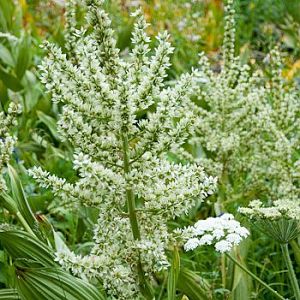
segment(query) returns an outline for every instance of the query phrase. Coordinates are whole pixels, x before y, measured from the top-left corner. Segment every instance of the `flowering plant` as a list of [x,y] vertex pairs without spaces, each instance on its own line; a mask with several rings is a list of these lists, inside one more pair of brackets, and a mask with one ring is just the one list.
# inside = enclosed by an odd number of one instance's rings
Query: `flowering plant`
[[60,200],[60,204],[68,207],[81,205],[95,207],[100,211],[94,229],[94,245],[89,256],[83,256],[65,250],[57,253],[57,260],[65,267],[77,275],[100,279],[108,294],[119,299],[137,299],[142,294],[148,298],[152,297],[148,282],[155,273],[165,269],[169,266],[166,251],[175,238],[167,226],[167,221],[186,213],[198,202],[199,203],[214,191],[216,182],[215,178],[207,176],[200,165],[194,164],[176,164],[167,159],[166,154],[182,145],[188,136],[188,128],[193,122],[192,115],[183,111],[183,106],[192,90],[194,73],[182,75],[173,87],[169,87],[164,81],[169,64],[169,57],[173,50],[169,42],[167,32],[157,36],[158,46],[150,57],[149,39],[145,32],[147,24],[139,11],[133,15],[137,18],[132,37],[133,48],[129,58],[123,58],[116,47],[116,40],[107,14],[102,8],[102,0],[86,0],[87,15],[86,19],[92,31],[83,29],[77,30],[74,17],[74,1],[69,2],[67,14],[69,38],[66,47],[73,56],[64,54],[61,49],[52,44],[46,43],[45,47],[50,53],[41,66],[42,80],[54,101],[64,103],[58,127],[61,137],[72,144],[74,148],[74,168],[78,173],[79,179],[74,183],[68,183],[65,179],[52,175],[38,167],[34,167],[30,172],[41,186],[51,188]]
[[[294,200],[299,199],[299,157],[298,153],[300,143],[299,124],[300,106],[298,89],[292,84],[287,84],[281,74],[282,63],[279,50],[275,47],[264,61],[268,63],[265,74],[262,70],[253,70],[250,65],[242,64],[239,56],[235,56],[235,13],[233,0],[229,0],[226,5],[225,30],[223,49],[223,64],[220,72],[213,72],[207,57],[203,54],[200,55],[198,78],[198,90],[189,105],[189,109],[195,113],[195,120],[189,143],[193,147],[186,147],[179,152],[180,156],[189,161],[202,162],[210,174],[217,176],[220,184],[215,208],[217,215],[221,213],[227,203],[242,200],[246,202],[255,198],[268,199],[288,198]],[[192,152],[184,149],[192,149]]]

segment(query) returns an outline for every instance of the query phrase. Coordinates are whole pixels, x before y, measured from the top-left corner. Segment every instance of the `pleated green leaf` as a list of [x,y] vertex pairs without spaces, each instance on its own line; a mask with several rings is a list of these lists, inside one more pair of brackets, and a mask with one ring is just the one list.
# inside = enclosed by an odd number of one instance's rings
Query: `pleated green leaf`
[[38,224],[34,215],[29,205],[25,194],[19,177],[15,170],[12,166],[8,165],[8,173],[10,178],[12,193],[13,197],[17,204],[19,210],[22,215],[26,221],[33,231],[36,231],[38,227]]
[[[251,299],[252,280],[250,276],[242,270],[239,266],[235,264],[230,260],[228,260],[227,281],[226,288],[230,290],[231,292],[229,299],[232,300],[247,299]],[[250,242],[248,241],[244,241],[230,254],[241,264],[247,268],[246,264],[244,260],[247,256],[249,248]]]
[[17,204],[16,203],[12,197],[6,193],[2,191],[0,195],[0,205],[6,209],[11,213],[16,214],[18,210]]
[[167,288],[168,294],[168,300],[174,300],[176,296],[176,288],[179,274],[180,268],[180,258],[179,253],[177,248],[175,248],[173,253],[173,257],[172,264],[169,271],[168,278],[168,290]]
[[177,286],[179,290],[185,294],[189,299],[190,300],[208,300],[212,299],[212,288],[208,282],[208,281],[204,279],[200,276],[194,272],[190,270],[185,268],[181,268],[178,278]]
[[73,300],[101,300],[105,298],[94,286],[83,280],[76,278],[65,272],[57,268],[33,268],[35,269],[27,268],[17,268],[16,272],[17,274],[17,289],[22,300]]
[[19,295],[18,294],[17,290],[13,289],[0,289],[0,300],[11,300],[20,299]]
[[14,230],[15,231],[4,231],[0,232],[0,240],[2,245],[8,253],[13,259],[27,259],[35,262],[43,266],[51,266],[55,265],[53,252],[50,248],[33,236],[26,232]]
[[[232,268],[232,272],[230,275],[230,277],[231,275],[233,280],[231,290],[232,292],[229,299],[233,300],[246,299],[250,299],[251,297],[251,278],[242,270],[237,266],[235,264]],[[241,260],[240,263],[244,264]]]

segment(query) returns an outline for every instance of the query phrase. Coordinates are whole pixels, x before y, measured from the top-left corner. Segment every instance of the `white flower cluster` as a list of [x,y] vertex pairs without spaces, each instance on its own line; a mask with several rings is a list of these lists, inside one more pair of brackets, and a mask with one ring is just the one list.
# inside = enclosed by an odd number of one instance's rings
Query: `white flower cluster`
[[265,219],[276,220],[283,219],[296,220],[300,221],[300,201],[291,200],[285,199],[281,199],[273,202],[273,205],[269,207],[265,207],[262,202],[258,200],[254,200],[250,202],[248,207],[243,207],[239,208],[239,212],[245,215],[251,219]]
[[[61,49],[46,42],[45,47],[50,53],[41,66],[41,79],[54,101],[59,101],[64,103],[58,126],[61,137],[71,143],[75,149],[74,166],[79,178],[74,184],[36,167],[29,171],[41,186],[52,189],[62,205],[84,205],[99,208],[99,217],[94,229],[94,245],[90,256],[83,257],[70,253],[58,253],[57,256],[60,263],[75,273],[100,279],[109,295],[118,299],[140,299],[143,281],[157,271],[167,268],[168,262],[165,251],[173,239],[173,234],[167,228],[167,221],[185,213],[215,190],[216,178],[207,176],[201,167],[196,164],[176,164],[168,160],[166,154],[182,145],[188,136],[188,129],[194,121],[191,114],[182,110],[193,88],[196,71],[181,76],[172,87],[166,85],[165,80],[170,62],[169,57],[173,50],[169,42],[167,33],[160,34],[157,39],[158,45],[150,56],[149,38],[145,32],[147,25],[140,11],[136,13],[137,22],[134,27],[132,40],[133,48],[129,57],[124,58],[120,56],[108,16],[102,8],[102,0],[86,0],[86,17],[89,29],[74,30],[69,27],[74,25],[74,12],[67,12],[69,21],[68,32],[76,36],[68,40],[69,55],[63,53]],[[75,0],[66,5],[67,10],[74,9]]]
[[226,6],[227,11],[223,52],[224,63],[220,73],[213,72],[207,57],[201,53],[199,63],[197,99],[190,102],[189,107],[197,117],[194,123],[193,137],[189,141],[196,156],[184,150],[179,151],[180,156],[190,161],[201,161],[210,173],[219,178],[221,191],[218,195],[220,202],[240,197],[251,200],[255,197],[273,198],[299,198],[300,193],[300,165],[298,152],[300,147],[300,110],[299,91],[291,85],[286,85],[281,75],[281,61],[279,53],[277,48],[270,52],[270,79],[263,75],[262,71],[252,71],[250,66],[241,64],[240,58],[234,56],[234,42],[235,34],[233,1],[229,0]]
[[[7,113],[3,112],[4,111],[0,112],[0,171],[2,171],[10,159],[16,143],[16,138],[11,132],[13,127],[17,126],[17,121],[16,117],[21,111],[21,106],[11,101],[8,108]],[[4,180],[1,175],[0,180],[0,190],[6,190],[6,185]]]
[[215,218],[211,217],[205,220],[200,220],[194,224],[194,226],[185,228],[182,232],[182,235],[184,238],[189,237],[183,248],[187,251],[193,250],[199,246],[208,245],[214,245],[216,251],[223,253],[231,250],[233,246],[237,245],[245,238],[249,235],[249,231],[245,228],[241,226],[239,222],[235,220],[233,215],[227,213]]

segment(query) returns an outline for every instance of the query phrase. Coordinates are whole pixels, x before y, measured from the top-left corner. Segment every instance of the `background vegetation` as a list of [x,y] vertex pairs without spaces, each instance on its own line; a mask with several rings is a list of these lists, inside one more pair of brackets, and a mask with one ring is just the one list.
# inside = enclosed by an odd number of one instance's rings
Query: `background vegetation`
[[[72,148],[59,140],[56,129],[59,107],[51,103],[49,95],[45,94],[39,81],[37,67],[45,54],[39,45],[45,40],[54,41],[63,47],[64,43],[64,0],[20,0],[0,0],[0,32],[12,34],[16,39],[8,39],[0,35],[0,100],[1,110],[6,111],[10,101],[19,101],[23,107],[23,112],[19,117],[16,132],[18,140],[11,163],[13,167],[7,178],[12,184],[9,193],[18,197],[21,204],[18,209],[24,215],[33,213],[37,222],[32,225],[40,235],[41,239],[48,240],[53,245],[63,245],[59,232],[65,238],[64,242],[74,251],[88,252],[91,241],[91,225],[96,221],[96,212],[92,209],[81,209],[77,211],[69,211],[59,207],[53,193],[39,188],[27,174],[26,170],[34,165],[41,166],[50,172],[66,178],[71,182],[77,178],[71,167]],[[198,52],[204,51],[214,63],[215,72],[219,70],[220,52],[223,35],[223,0],[143,0],[115,0],[106,4],[118,36],[118,46],[125,54],[130,46],[130,36],[133,26],[130,13],[137,6],[141,6],[150,25],[149,34],[153,36],[162,29],[167,29],[171,35],[171,41],[176,50],[172,58],[172,65],[168,75],[170,80],[198,63]],[[285,79],[300,84],[300,0],[239,0],[235,2],[237,14],[237,32],[236,51],[240,54],[243,61],[266,68],[266,55],[274,45],[278,45],[283,53],[285,66],[283,72]],[[20,242],[17,230],[12,237],[0,232],[0,287],[6,290],[1,299],[18,299],[14,290],[7,290],[17,283],[18,291],[26,299],[51,299],[40,295],[38,288],[34,297],[28,292],[36,287],[35,278],[39,277],[51,283],[59,271],[52,271],[53,265],[46,246],[38,245],[39,253],[35,253],[30,236],[27,237],[28,244]],[[202,248],[190,254],[184,254],[182,260],[185,266],[201,276],[204,300],[206,292],[211,291],[211,299],[274,299],[272,294],[256,282],[252,282],[248,276],[239,269],[229,265],[227,277],[222,279],[220,268],[222,257],[208,248]],[[242,263],[247,262],[249,269],[259,277],[273,286],[283,297],[290,297],[285,266],[282,260],[279,246],[254,228],[250,239],[242,245],[237,257]],[[20,221],[15,211],[8,207],[8,200],[1,197],[0,223],[8,223],[17,226]],[[207,204],[192,213],[191,218],[176,220],[181,226],[190,224],[190,221],[209,216],[211,212],[211,206]],[[39,259],[41,266],[49,268],[47,274],[37,268],[28,275],[25,271],[28,266],[28,260]],[[57,299],[85,299],[85,287],[81,287],[82,298],[76,298],[72,293],[62,296],[58,294]],[[292,255],[297,274],[300,275],[300,257]],[[71,289],[72,283],[65,272],[62,276],[66,287]],[[166,279],[162,278],[161,299],[163,299]],[[12,260],[17,260],[17,273],[12,270]],[[298,254],[299,246],[295,241],[292,245]],[[58,236],[50,234],[52,227],[58,232]],[[229,209],[233,209],[245,203],[236,203]],[[45,290],[45,285],[40,284],[39,289]],[[77,18],[82,19],[80,10]],[[30,211],[26,208],[27,202],[30,207]],[[87,296],[93,298],[97,294]],[[83,284],[78,282],[78,288]]]

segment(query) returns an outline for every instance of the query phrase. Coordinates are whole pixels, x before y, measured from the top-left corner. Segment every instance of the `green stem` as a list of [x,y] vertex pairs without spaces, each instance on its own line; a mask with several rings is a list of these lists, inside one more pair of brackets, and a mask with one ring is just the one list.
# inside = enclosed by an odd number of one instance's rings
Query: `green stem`
[[[126,198],[128,210],[129,218],[131,226],[132,233],[135,240],[140,240],[141,236],[138,224],[135,207],[135,199],[133,189],[130,187],[126,187]],[[145,277],[140,258],[139,256],[137,268],[140,284],[142,294],[148,299],[152,299],[152,293],[150,288],[145,278]],[[127,134],[122,134],[123,148],[123,156],[124,154],[123,160],[124,166],[123,164],[125,174],[130,173],[130,164],[129,149],[128,138]]]
[[276,298],[282,299],[280,300],[284,300],[286,299],[277,292],[277,291],[272,288],[258,277],[253,273],[249,270],[237,260],[229,254],[227,253],[226,252],[226,256],[237,265],[245,272],[255,280],[257,281],[272,293],[278,297]]
[[16,213],[16,215],[17,217],[23,226],[26,231],[30,234],[34,236],[35,236],[34,232],[32,230],[22,215],[18,210]]
[[284,259],[287,266],[288,272],[289,277],[292,285],[292,287],[294,294],[296,300],[300,300],[300,291],[296,276],[293,267],[292,262],[290,258],[288,247],[288,245],[286,242],[285,244],[281,244],[281,247]]
[[[128,187],[126,189],[126,197],[127,203],[130,222],[134,239],[136,240],[140,240],[141,239],[135,208],[135,203],[134,194],[132,188]],[[125,174],[126,174],[130,173],[129,152],[128,139],[127,135],[122,135],[123,142],[124,166],[124,170]]]
[[222,286],[225,290],[226,286],[226,258],[224,254],[222,254],[221,257],[221,265],[222,281]]

